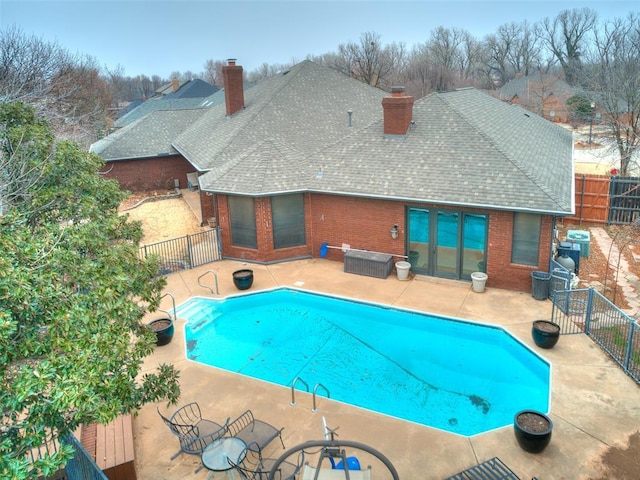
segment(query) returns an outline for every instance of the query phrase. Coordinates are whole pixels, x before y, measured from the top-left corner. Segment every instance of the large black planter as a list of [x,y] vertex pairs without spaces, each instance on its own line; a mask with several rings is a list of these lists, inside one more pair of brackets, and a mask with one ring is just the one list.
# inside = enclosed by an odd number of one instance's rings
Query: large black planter
[[514,431],[516,439],[521,448],[530,453],[540,453],[547,447],[550,442],[552,433],[553,425],[549,417],[542,413],[532,410],[524,410],[517,413],[514,418]]
[[554,347],[558,340],[560,335],[560,326],[557,324],[550,321],[542,320],[537,320],[533,322],[532,329],[532,337],[536,345],[539,347],[547,349]]
[[156,334],[156,346],[162,346],[170,343],[174,335],[174,325],[173,321],[169,318],[160,318],[150,322],[147,326]]
[[248,289],[252,286],[254,277],[253,274],[253,270],[249,269],[241,269],[233,272],[233,280],[236,288],[240,290],[244,290]]

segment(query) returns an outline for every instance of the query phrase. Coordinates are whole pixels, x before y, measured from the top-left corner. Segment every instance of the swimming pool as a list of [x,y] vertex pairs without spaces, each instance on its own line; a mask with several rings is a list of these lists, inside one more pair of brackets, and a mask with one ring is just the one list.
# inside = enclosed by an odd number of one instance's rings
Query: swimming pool
[[468,436],[511,424],[515,413],[526,408],[548,412],[549,398],[550,365],[502,329],[461,320],[286,288],[282,288],[219,299],[195,297],[177,307],[177,316],[186,319],[185,333],[188,359],[251,377],[289,387],[296,377],[302,378],[311,388],[319,382],[329,390],[331,399],[399,418]]

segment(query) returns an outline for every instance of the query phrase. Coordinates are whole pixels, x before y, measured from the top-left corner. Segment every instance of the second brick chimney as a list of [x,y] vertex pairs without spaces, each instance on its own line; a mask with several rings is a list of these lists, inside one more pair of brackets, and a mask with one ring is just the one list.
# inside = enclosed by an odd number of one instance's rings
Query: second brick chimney
[[412,109],[414,101],[414,97],[404,95],[405,87],[392,87],[392,96],[384,98],[382,101],[384,116],[384,135],[406,135],[408,131],[412,118]]
[[222,67],[224,85],[226,109],[227,116],[231,116],[238,111],[244,108],[243,79],[243,67],[236,65],[236,59],[228,59],[228,65]]

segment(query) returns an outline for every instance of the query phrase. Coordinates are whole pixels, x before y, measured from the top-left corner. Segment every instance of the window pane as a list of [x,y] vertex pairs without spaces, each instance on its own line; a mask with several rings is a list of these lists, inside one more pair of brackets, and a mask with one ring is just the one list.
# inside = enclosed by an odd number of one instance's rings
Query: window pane
[[541,218],[539,215],[524,213],[514,213],[514,222],[512,244],[512,257],[511,262],[517,264],[536,266],[538,265],[539,246],[541,226]]
[[271,198],[274,249],[303,245],[306,245],[305,228],[304,205],[304,198],[302,194],[287,195],[275,196]]
[[237,246],[257,249],[257,240],[255,214],[254,197],[233,196],[229,196],[228,199],[231,227],[231,239],[232,245]]
[[409,260],[414,270],[417,268],[425,272],[429,265],[429,210],[409,208]]

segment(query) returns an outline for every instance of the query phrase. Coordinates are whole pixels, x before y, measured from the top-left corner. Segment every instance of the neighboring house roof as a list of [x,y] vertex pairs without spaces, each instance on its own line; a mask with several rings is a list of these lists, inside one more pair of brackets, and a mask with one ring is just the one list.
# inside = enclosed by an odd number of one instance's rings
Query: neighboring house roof
[[199,79],[194,79],[180,85],[179,89],[176,91],[172,91],[164,95],[164,98],[203,98],[211,95],[220,90],[220,88],[210,84],[209,83]]
[[114,124],[114,128],[121,128],[134,122],[154,111],[163,110],[172,110],[202,108],[206,108],[218,104],[224,103],[224,91],[219,89],[211,95],[202,97],[188,98],[177,98],[168,96],[154,98],[147,100],[134,109],[119,118]]
[[125,160],[139,158],[145,158],[157,156],[175,155],[179,153],[172,147],[172,141],[180,132],[193,123],[205,113],[205,109],[182,110],[155,111],[98,141],[91,145],[90,151],[99,155],[107,161]]
[[545,99],[552,95],[566,98],[574,95],[575,91],[568,83],[561,79],[549,74],[541,74],[537,72],[534,74],[513,79],[508,82],[498,90],[498,96],[501,100],[510,101],[517,97],[525,105],[535,104],[541,100],[541,94]]

